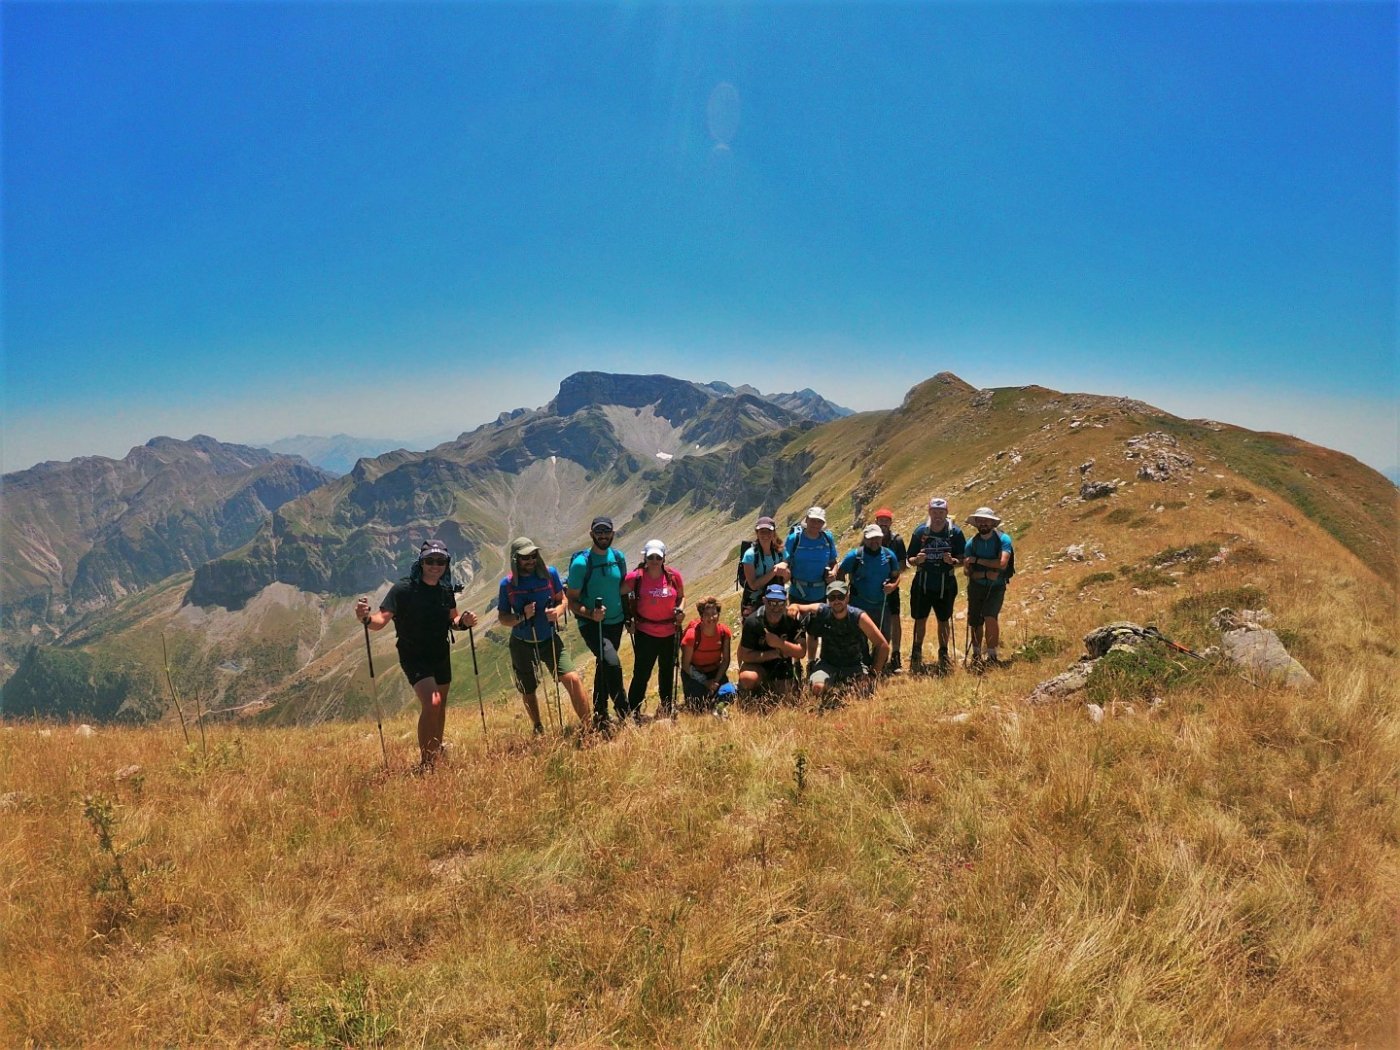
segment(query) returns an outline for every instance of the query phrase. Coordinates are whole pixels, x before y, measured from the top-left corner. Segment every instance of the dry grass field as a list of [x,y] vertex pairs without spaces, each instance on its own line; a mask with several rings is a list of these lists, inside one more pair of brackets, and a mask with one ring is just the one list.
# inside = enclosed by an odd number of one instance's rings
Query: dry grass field
[[[387,725],[393,771],[384,773],[372,721],[287,729],[210,725],[205,746],[185,747],[177,724],[79,734],[72,726],[5,725],[0,742],[0,1046],[540,1046],[1395,1045],[1400,879],[1400,727],[1393,604],[1355,585],[1323,590],[1313,580],[1274,578],[1268,604],[1320,684],[1304,693],[1250,685],[1230,670],[1202,666],[1184,679],[1105,680],[1094,692],[1109,714],[1096,724],[1081,702],[1030,708],[1021,698],[1077,655],[1078,636],[1104,618],[1090,587],[1054,617],[1009,615],[1012,642],[1039,634],[1058,654],[987,675],[892,681],[871,698],[819,715],[809,703],[641,726],[597,747],[528,738],[514,702],[493,695],[485,743],[468,681],[457,687],[446,767],[430,777],[410,776],[412,720],[396,716]],[[1124,596],[1120,611],[1204,634],[1197,609],[1247,580],[1239,571],[1193,597]]]

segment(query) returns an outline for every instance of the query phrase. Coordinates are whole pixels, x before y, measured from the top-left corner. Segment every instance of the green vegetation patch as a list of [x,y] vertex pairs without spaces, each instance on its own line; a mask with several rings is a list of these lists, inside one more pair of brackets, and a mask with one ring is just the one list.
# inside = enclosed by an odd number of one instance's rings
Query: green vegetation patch
[[1186,596],[1176,601],[1171,608],[1171,621],[1176,628],[1188,626],[1203,629],[1208,628],[1210,619],[1220,608],[1241,609],[1259,609],[1265,607],[1267,600],[1265,592],[1253,584],[1237,587],[1212,590]]
[[1037,662],[1047,657],[1054,656],[1064,652],[1070,644],[1066,639],[1048,635],[1039,634],[1033,636],[1012,654],[1014,660],[1032,663]]
[[1133,586],[1139,589],[1148,590],[1164,587],[1174,587],[1178,585],[1176,579],[1158,569],[1151,567],[1130,572],[1128,578]]
[[1081,579],[1077,585],[1077,590],[1083,590],[1089,587],[1102,583],[1112,582],[1117,578],[1113,572],[1101,571],[1086,575]]
[[1101,704],[1114,701],[1143,700],[1171,691],[1201,685],[1222,674],[1222,667],[1214,661],[1200,660],[1175,653],[1159,645],[1145,645],[1135,649],[1110,652],[1095,663],[1086,686],[1086,700]]
[[1119,507],[1108,513],[1104,520],[1106,524],[1125,524],[1133,518],[1135,513],[1132,509],[1125,507]]

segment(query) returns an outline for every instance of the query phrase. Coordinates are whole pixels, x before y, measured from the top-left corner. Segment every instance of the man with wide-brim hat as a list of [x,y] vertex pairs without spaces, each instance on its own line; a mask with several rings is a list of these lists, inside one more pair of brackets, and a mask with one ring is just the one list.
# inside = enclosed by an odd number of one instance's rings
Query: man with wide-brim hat
[[979,507],[967,520],[978,532],[967,540],[964,564],[969,585],[968,602],[968,622],[974,668],[993,667],[1001,663],[998,656],[999,628],[998,617],[1004,601],[1007,582],[1013,571],[1013,548],[1010,536],[998,528],[1002,520],[990,507]]

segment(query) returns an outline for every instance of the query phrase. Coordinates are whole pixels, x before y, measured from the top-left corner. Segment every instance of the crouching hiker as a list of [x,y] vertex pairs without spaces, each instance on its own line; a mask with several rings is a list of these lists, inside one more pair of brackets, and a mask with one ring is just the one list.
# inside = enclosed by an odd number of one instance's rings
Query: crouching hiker
[[[809,677],[813,692],[819,696],[830,687],[846,685],[869,687],[872,683],[871,675],[878,676],[883,672],[890,653],[890,645],[869,614],[849,603],[849,585],[843,581],[834,581],[827,585],[825,604],[791,606],[789,612],[798,615],[808,614],[807,631],[820,639],[820,654]],[[868,666],[864,659],[867,650],[873,653],[873,660]]]
[[456,598],[449,571],[450,555],[444,544],[435,540],[424,542],[408,577],[394,584],[384,597],[377,612],[371,613],[368,597],[359,598],[354,608],[357,619],[372,631],[394,622],[400,664],[421,706],[417,729],[421,771],[431,771],[442,747],[448,694],[452,677],[449,630],[473,628],[478,621],[474,613],[456,611]]
[[1002,520],[989,508],[981,507],[968,519],[978,532],[967,541],[965,565],[969,583],[968,604],[968,620],[974,668],[998,666],[999,614],[1003,605],[1007,582],[1015,573],[1013,547],[1009,535],[996,528]]
[[752,695],[769,692],[784,696],[793,691],[797,678],[793,660],[801,660],[806,651],[802,624],[788,612],[786,591],[781,585],[771,585],[765,590],[762,608],[744,620],[741,631],[738,656],[740,663],[738,686],[740,693]]
[[509,648],[514,678],[535,733],[543,734],[538,697],[539,669],[542,665],[554,677],[556,696],[561,685],[567,691],[580,726],[586,731],[590,728],[591,709],[579,675],[574,669],[559,629],[566,607],[565,591],[557,569],[545,564],[536,545],[526,537],[520,537],[511,544],[511,573],[501,580],[498,595],[498,623],[511,629]]
[[717,597],[705,596],[696,607],[701,617],[688,625],[682,638],[681,677],[683,694],[687,701],[701,707],[712,706],[723,687],[729,687],[727,675],[731,662],[732,633],[727,625],[720,622],[721,604]]

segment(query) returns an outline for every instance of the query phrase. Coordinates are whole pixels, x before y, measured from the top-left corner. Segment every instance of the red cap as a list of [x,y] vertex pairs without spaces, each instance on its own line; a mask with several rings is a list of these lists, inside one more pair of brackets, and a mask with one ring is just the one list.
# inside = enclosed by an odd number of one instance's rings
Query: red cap
[[878,520],[883,517],[893,519],[893,512],[888,508],[883,507],[876,510],[874,517]]

